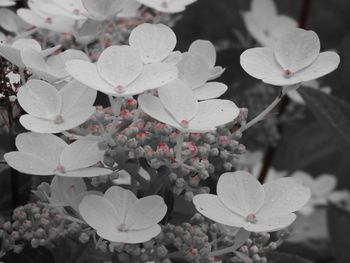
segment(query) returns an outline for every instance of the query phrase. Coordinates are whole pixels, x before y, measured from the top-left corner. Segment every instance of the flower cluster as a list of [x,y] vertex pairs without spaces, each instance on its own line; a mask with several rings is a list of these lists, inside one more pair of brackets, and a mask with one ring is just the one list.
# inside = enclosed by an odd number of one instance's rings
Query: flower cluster
[[[0,43],[0,55],[15,67],[21,80],[8,80],[4,70],[0,71],[1,85],[11,92],[2,95],[14,97],[12,103],[18,103],[23,111],[18,121],[27,131],[16,136],[14,149],[3,156],[10,167],[24,174],[44,176],[54,176],[50,183],[41,183],[34,192],[40,201],[17,208],[14,212],[13,221],[2,224],[2,250],[19,252],[27,241],[34,247],[43,246],[53,249],[60,239],[70,237],[83,243],[93,242],[102,251],[115,253],[118,262],[158,262],[167,263],[178,257],[194,262],[213,262],[218,258],[230,263],[239,260],[266,263],[266,251],[275,250],[278,245],[267,232],[277,232],[287,227],[297,218],[295,213],[307,203],[311,195],[310,189],[300,182],[300,178],[286,177],[261,185],[256,178],[247,172],[239,170],[238,157],[246,152],[246,148],[240,141],[245,131],[266,116],[285,94],[294,96],[302,82],[313,80],[333,71],[339,65],[339,56],[334,52],[320,52],[320,42],[315,32],[296,29],[295,22],[278,15],[271,1],[253,1],[252,10],[243,15],[249,30],[266,47],[248,49],[241,56],[241,65],[248,74],[269,84],[283,86],[276,100],[252,121],[247,121],[248,109],[238,107],[233,101],[218,98],[228,90],[226,84],[214,80],[226,72],[223,67],[216,65],[216,48],[210,41],[195,40],[186,52],[176,51],[177,37],[170,27],[159,22],[164,21],[173,22],[168,14],[182,11],[196,0],[28,0],[28,8],[17,9],[17,14],[3,11],[10,22],[4,26],[11,34]],[[172,219],[174,194],[186,200],[203,215],[195,214],[190,223],[174,225],[167,222]],[[259,9],[266,6],[264,15],[274,17],[272,24],[262,24]],[[96,105],[100,97],[108,98],[110,105]],[[265,32],[276,24],[282,26],[278,30]],[[91,185],[87,185],[84,178],[91,178]],[[26,37],[35,34],[39,41]],[[213,184],[217,186],[217,195],[210,194],[215,191]],[[273,40],[277,45],[265,44]],[[13,1],[3,1],[6,6]],[[37,28],[30,31],[30,25]]]

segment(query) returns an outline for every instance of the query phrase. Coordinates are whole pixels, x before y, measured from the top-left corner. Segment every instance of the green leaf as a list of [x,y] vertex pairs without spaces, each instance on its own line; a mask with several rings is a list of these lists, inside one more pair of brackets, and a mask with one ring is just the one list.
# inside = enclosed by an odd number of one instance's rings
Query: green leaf
[[309,88],[303,87],[298,90],[304,99],[307,105],[310,109],[318,121],[324,129],[334,140],[344,157],[350,156],[350,106],[347,102],[340,99],[334,96],[326,94],[316,90]]
[[350,262],[350,238],[349,240],[350,232],[350,212],[342,207],[341,206],[330,203],[328,207],[328,225],[332,248],[334,253],[335,258],[337,263],[346,263]]
[[311,263],[313,262],[308,260],[295,255],[284,253],[276,252],[272,252],[267,255],[268,261],[270,263]]

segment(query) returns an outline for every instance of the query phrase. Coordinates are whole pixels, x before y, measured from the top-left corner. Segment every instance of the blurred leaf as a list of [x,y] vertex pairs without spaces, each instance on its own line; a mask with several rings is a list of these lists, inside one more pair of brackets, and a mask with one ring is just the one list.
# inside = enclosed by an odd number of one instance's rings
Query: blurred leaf
[[271,252],[273,253],[269,253],[267,256],[269,260],[268,262],[271,263],[311,263],[313,262],[295,255],[285,253],[275,252]]
[[334,257],[335,257],[338,263],[349,263],[350,261],[350,229],[350,212],[341,207],[334,204],[329,204],[328,209],[328,225],[332,248],[334,253]]
[[346,102],[338,98],[331,95],[326,94],[314,89],[303,87],[299,90],[307,105],[310,109],[323,128],[328,132],[329,136],[333,138],[338,146],[338,148],[342,153],[344,157],[350,156],[350,105]]

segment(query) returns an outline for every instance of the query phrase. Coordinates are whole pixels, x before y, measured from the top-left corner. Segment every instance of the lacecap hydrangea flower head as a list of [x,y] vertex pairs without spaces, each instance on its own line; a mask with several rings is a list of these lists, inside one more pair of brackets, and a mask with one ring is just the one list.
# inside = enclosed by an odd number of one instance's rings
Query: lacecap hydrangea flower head
[[231,173],[226,173],[220,176],[217,186],[217,195],[207,194],[201,194],[197,195],[193,198],[193,202],[197,210],[206,217],[216,222],[230,226],[243,228],[251,232],[267,232],[276,231],[288,227],[296,218],[295,212],[304,206],[310,198],[311,194],[310,189],[295,179],[288,177],[283,178],[261,185],[257,179],[246,171],[238,171]]

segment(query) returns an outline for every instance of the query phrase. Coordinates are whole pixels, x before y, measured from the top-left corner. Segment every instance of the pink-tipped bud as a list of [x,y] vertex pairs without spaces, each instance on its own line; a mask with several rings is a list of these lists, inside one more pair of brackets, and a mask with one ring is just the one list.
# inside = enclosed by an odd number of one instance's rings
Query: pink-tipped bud
[[121,93],[125,92],[125,87],[121,85],[118,85],[115,90],[116,90],[117,93]]
[[189,125],[189,121],[187,120],[182,120],[180,123],[181,127],[186,128],[188,128]]

